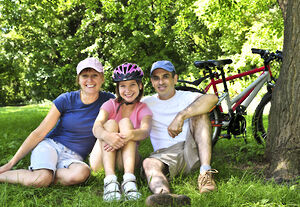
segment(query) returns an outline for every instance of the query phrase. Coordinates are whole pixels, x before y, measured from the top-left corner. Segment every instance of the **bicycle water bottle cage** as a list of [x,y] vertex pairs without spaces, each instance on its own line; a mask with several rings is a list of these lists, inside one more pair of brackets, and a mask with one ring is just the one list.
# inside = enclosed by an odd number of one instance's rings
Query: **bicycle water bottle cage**
[[246,119],[241,115],[240,114],[236,114],[231,120],[229,124],[229,129],[228,127],[229,132],[233,134],[234,135],[239,135],[245,132],[246,128]]

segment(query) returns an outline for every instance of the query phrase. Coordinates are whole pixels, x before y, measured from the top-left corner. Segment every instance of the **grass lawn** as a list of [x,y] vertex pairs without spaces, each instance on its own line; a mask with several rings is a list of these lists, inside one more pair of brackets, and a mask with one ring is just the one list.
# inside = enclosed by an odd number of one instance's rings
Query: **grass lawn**
[[[267,166],[264,162],[264,147],[256,144],[251,135],[251,116],[247,117],[248,126],[247,144],[241,139],[221,140],[215,146],[213,152],[213,159],[212,166],[220,172],[215,177],[218,187],[218,191],[213,193],[202,195],[198,194],[197,183],[198,171],[186,176],[182,175],[175,178],[170,183],[173,192],[179,194],[185,194],[192,198],[192,206],[287,206],[300,206],[300,194],[299,181],[295,184],[282,184],[278,185],[271,181],[264,181],[264,172]],[[0,183],[0,206],[5,206],[9,207],[14,206],[93,206],[144,206],[144,202],[147,196],[151,194],[147,186],[146,180],[139,176],[140,169],[136,169],[136,174],[138,178],[138,185],[143,197],[138,201],[133,202],[111,203],[104,203],[102,199],[104,174],[101,172],[97,174],[93,174],[85,184],[69,187],[59,186],[59,185],[46,188],[36,188],[10,184]],[[20,107],[4,107],[0,108],[0,165],[5,164],[13,155],[30,132],[35,129],[46,114],[49,108],[48,104],[42,105],[32,105]],[[152,151],[152,147],[149,138],[141,143],[140,148],[140,152],[144,158]],[[26,168],[29,164],[29,155],[28,155],[16,165],[14,169],[21,168]],[[122,172],[118,172],[120,180]]]

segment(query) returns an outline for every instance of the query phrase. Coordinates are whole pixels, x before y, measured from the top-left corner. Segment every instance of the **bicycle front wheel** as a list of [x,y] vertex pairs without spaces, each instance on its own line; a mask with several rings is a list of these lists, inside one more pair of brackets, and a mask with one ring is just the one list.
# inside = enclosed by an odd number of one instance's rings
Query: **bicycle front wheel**
[[253,135],[258,144],[264,144],[266,139],[267,139],[268,121],[269,111],[270,113],[271,102],[272,94],[271,92],[267,92],[263,97],[261,101],[257,107],[253,116],[252,121],[252,129]]
[[[217,142],[219,138],[221,131],[221,124],[220,115],[220,111],[218,107],[217,107],[211,111],[209,115],[210,120],[212,125],[212,146],[214,146]],[[183,86],[178,86],[180,87],[176,87],[176,90],[188,91],[195,92],[203,93],[203,92],[195,88],[191,87]]]

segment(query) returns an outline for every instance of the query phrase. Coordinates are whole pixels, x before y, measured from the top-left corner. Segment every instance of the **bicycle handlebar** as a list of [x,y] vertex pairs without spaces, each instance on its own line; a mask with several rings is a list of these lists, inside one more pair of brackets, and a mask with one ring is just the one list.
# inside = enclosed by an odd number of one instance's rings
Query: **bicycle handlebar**
[[264,60],[266,64],[269,64],[272,60],[276,59],[282,61],[283,57],[282,59],[282,51],[277,50],[275,53],[271,53],[267,50],[261,49],[252,48],[251,50],[253,54],[259,54]]
[[266,50],[253,48],[251,50],[253,54],[261,54],[259,55],[264,56],[270,53],[268,52],[270,51]]

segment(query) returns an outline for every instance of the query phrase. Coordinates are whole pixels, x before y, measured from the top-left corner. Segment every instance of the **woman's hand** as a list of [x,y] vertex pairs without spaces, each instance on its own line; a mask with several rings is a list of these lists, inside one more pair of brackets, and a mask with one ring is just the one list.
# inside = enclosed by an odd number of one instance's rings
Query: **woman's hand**
[[12,169],[13,165],[9,163],[6,164],[0,167],[0,174],[10,170]]

